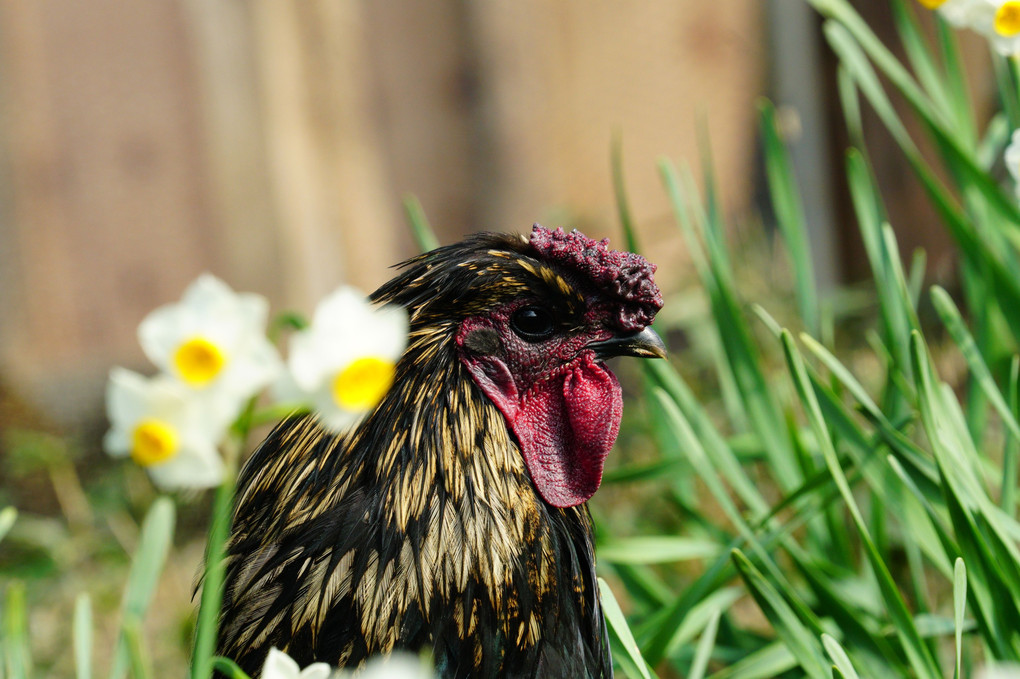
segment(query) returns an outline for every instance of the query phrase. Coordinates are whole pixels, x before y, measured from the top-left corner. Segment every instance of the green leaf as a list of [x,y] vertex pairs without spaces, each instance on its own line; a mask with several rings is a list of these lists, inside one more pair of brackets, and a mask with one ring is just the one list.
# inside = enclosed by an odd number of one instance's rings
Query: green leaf
[[931,290],[931,298],[935,308],[951,336],[963,355],[973,377],[998,413],[1013,436],[1020,439],[1020,426],[1015,419],[1012,411],[998,388],[972,336],[966,326],[958,309],[947,292],[939,286],[934,286]]
[[716,609],[713,613],[708,622],[696,648],[695,653],[687,679],[703,679],[715,645],[722,610]]
[[3,642],[3,656],[7,679],[28,679],[32,672],[32,663],[28,633],[28,615],[24,582],[11,580],[6,587],[3,611],[2,630],[0,637]]
[[664,536],[655,536],[615,539],[599,544],[597,552],[600,562],[635,564],[665,563],[703,559],[717,556],[721,548],[719,544],[710,540],[662,535]]
[[[1020,457],[1020,437],[1007,435],[1003,455],[1000,500],[1000,504],[1004,512],[1010,516],[1015,516],[1018,464],[1018,457]],[[1014,420],[1019,419],[1018,414],[1020,410],[1020,356],[1014,355],[1011,360],[1009,378],[1009,388],[1010,410],[1013,415]]]
[[622,137],[618,130],[613,133],[611,144],[610,162],[611,166],[614,192],[620,224],[623,231],[626,249],[635,253],[640,252],[632,213],[626,191],[623,164]]
[[651,679],[652,675],[643,657],[622,611],[619,606],[611,589],[603,579],[599,577],[598,582],[602,600],[604,614],[611,634],[617,638],[625,651],[633,669],[639,673],[633,676],[645,679]]
[[230,679],[251,679],[234,661],[222,656],[216,656],[213,660],[213,669],[218,672],[225,675]]
[[778,223],[793,267],[796,297],[801,317],[807,330],[813,334],[820,333],[820,320],[815,278],[802,201],[797,185],[789,153],[780,138],[773,105],[763,99],[758,106],[766,169],[772,202]]
[[172,501],[165,496],[155,500],[142,524],[138,546],[133,559],[122,601],[122,628],[115,647],[113,664],[110,675],[112,679],[121,679],[126,674],[130,660],[127,633],[127,626],[144,619],[165,564],[172,541],[175,519],[175,510]]
[[869,533],[862,515],[838,460],[814,392],[807,377],[802,358],[788,332],[784,332],[782,339],[784,352],[796,389],[822,452],[823,457],[834,479],[859,533],[869,562],[901,643],[911,665],[918,676],[939,679],[941,675],[936,661],[918,633],[912,617]]
[[0,543],[14,525],[17,518],[18,513],[15,507],[5,507],[0,512]]
[[831,636],[827,634],[822,634],[821,639],[824,647],[827,653],[841,674],[846,679],[860,679],[843,647]]
[[192,658],[191,679],[207,679],[211,676],[213,659],[217,643],[218,624],[225,573],[224,555],[230,528],[236,477],[236,461],[228,459],[224,480],[217,489],[213,503],[211,522],[206,550],[206,560]]
[[80,593],[76,600],[73,617],[73,640],[76,674],[76,679],[91,679],[92,671],[93,623],[91,601],[87,593]]
[[676,629],[676,633],[667,649],[667,655],[673,655],[685,644],[692,640],[698,632],[704,630],[715,613],[726,611],[738,600],[745,595],[743,589],[738,587],[730,587],[723,589],[717,590],[706,596],[690,609],[680,626]]
[[412,230],[412,234],[420,251],[427,252],[439,247],[439,242],[426,216],[423,208],[418,198],[414,195],[408,193],[403,200],[403,207]]
[[[733,283],[731,269],[723,243],[723,228],[718,206],[714,204],[709,173],[706,177],[709,211],[704,217],[694,195],[690,196],[699,219],[689,220],[684,193],[680,189],[673,167],[667,162],[662,162],[660,169],[678,221],[709,297],[716,326],[743,408],[754,431],[760,439],[775,478],[781,489],[788,491],[798,486],[804,480],[797,466],[785,422],[763,370],[761,358],[743,314]],[[702,252],[701,240],[694,229],[699,226],[708,260],[695,252]]]
[[976,465],[979,456],[952,390],[935,377],[926,346],[920,334],[915,332],[911,339],[911,351],[915,366],[922,419],[942,481],[945,500],[962,555],[968,566],[969,589],[974,595],[976,617],[985,631],[984,637],[998,657],[1019,660],[1013,632],[1020,624],[1020,609],[1016,606],[1020,598],[1020,559],[1015,542],[1016,522],[1012,517],[1005,516],[991,500],[981,482]]
[[797,660],[786,644],[778,641],[757,648],[754,652],[750,653],[738,662],[712,675],[709,679],[774,679],[785,674],[798,666]]
[[[738,496],[750,508],[752,516],[763,517],[769,512],[769,506],[757,487],[743,469],[737,457],[714,425],[711,418],[689,387],[673,367],[664,361],[645,361],[644,366],[645,370],[665,393],[664,394],[688,422],[695,438],[707,453],[707,457]],[[678,449],[689,455],[689,451],[681,445]],[[652,394],[652,400],[656,401],[661,398]],[[666,420],[671,419],[667,413]]]
[[131,619],[123,625],[123,630],[133,679],[151,679],[153,675],[151,664],[142,633],[141,621],[137,619]]
[[801,667],[808,676],[819,679],[828,679],[829,675],[819,646],[813,634],[801,621],[787,602],[775,588],[741,551],[734,549],[732,556],[734,563],[750,592],[766,617],[789,649],[797,659]]
[[967,575],[965,563],[962,558],[957,558],[954,568],[954,586],[953,590],[954,604],[955,657],[956,661],[954,679],[960,679],[961,675],[962,655],[962,635],[967,596]]

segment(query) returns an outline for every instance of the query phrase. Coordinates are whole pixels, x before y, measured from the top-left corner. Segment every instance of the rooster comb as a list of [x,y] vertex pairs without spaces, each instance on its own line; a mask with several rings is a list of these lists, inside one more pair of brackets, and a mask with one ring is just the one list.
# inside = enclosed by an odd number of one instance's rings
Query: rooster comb
[[546,259],[576,272],[592,281],[604,294],[621,302],[616,319],[619,328],[626,331],[639,331],[650,324],[663,305],[662,294],[652,278],[657,267],[638,254],[610,249],[608,239],[597,241],[576,230],[566,234],[562,228],[550,230],[535,223],[530,238],[530,245]]

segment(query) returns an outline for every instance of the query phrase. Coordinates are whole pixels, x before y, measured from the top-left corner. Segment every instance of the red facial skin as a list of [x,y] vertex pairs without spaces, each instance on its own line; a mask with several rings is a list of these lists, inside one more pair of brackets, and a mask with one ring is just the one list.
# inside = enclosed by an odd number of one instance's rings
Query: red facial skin
[[[529,342],[518,336],[510,327],[511,314],[528,302],[518,300],[487,315],[469,318],[462,323],[457,336],[461,359],[479,387],[499,409],[520,444],[525,463],[538,492],[546,502],[555,507],[570,507],[583,503],[593,495],[600,485],[605,460],[618,434],[622,411],[622,396],[618,380],[587,346],[592,343],[610,338],[615,334],[600,321],[606,310],[593,305],[577,328],[558,333],[543,341]],[[483,353],[471,349],[476,343],[464,340],[479,331],[499,340]]]

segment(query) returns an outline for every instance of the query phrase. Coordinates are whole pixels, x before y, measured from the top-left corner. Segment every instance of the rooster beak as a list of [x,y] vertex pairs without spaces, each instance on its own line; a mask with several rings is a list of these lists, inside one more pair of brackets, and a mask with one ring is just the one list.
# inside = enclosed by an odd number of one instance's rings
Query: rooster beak
[[646,327],[643,331],[631,334],[618,336],[602,341],[589,344],[587,348],[593,350],[597,358],[601,360],[619,356],[630,356],[648,358],[666,358],[666,348],[661,338],[651,327]]

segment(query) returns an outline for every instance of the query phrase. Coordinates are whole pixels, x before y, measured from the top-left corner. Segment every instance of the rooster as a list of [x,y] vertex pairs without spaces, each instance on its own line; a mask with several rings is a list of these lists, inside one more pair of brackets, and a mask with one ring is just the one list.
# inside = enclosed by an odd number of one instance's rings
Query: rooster
[[612,677],[612,665],[594,566],[593,531],[586,503],[600,485],[604,461],[617,436],[622,412],[621,389],[604,361],[615,356],[665,357],[665,346],[649,326],[662,304],[652,265],[639,255],[609,250],[608,242],[535,225],[530,236],[479,234],[404,262],[401,273],[371,295],[374,302],[404,306],[411,317],[409,344],[398,364],[393,387],[373,412],[348,434],[333,434],[307,415],[280,423],[241,470],[228,555],[219,649],[254,677],[272,645],[284,650],[302,665],[321,660],[340,667],[356,667],[369,657],[399,649],[430,653],[440,677]]

